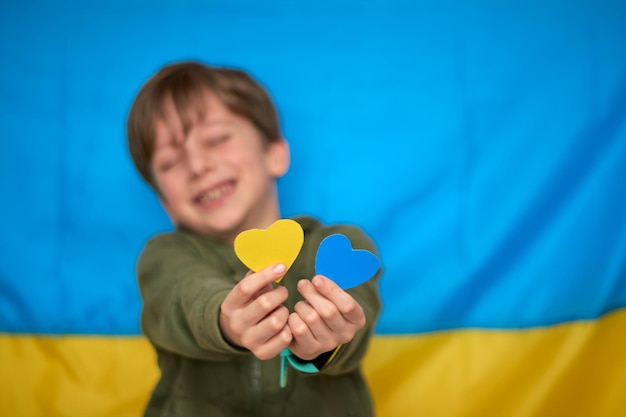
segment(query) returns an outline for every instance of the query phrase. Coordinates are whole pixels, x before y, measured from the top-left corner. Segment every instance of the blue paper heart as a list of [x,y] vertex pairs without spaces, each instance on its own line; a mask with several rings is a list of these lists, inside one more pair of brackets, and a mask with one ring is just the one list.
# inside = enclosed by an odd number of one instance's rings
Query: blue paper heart
[[334,234],[326,237],[320,244],[316,255],[315,268],[316,274],[322,275],[332,280],[345,290],[357,286],[371,278],[377,272],[380,267],[380,263],[377,257],[372,253],[366,250],[353,250],[349,239],[345,236],[341,234]]

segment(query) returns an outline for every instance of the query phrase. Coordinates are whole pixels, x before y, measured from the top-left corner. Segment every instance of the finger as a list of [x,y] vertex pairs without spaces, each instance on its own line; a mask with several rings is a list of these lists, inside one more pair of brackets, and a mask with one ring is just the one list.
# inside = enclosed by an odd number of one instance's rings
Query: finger
[[321,275],[317,275],[312,280],[313,285],[320,295],[331,301],[333,305],[337,308],[342,316],[348,321],[359,326],[363,326],[365,318],[363,310],[356,300],[348,293],[342,289],[333,281]]
[[[245,305],[233,305],[241,300],[232,302],[236,297],[229,298],[235,290],[233,289],[226,298],[221,307],[221,312],[226,320],[223,324],[232,339],[233,333],[243,336],[246,329],[259,323],[269,314],[287,300],[288,296],[288,291],[283,285],[275,288],[270,288],[261,293],[257,292],[258,297]],[[228,331],[228,327],[233,331]]]
[[288,321],[289,326],[293,337],[293,342],[300,344],[308,344],[315,343],[315,339],[310,329],[306,323],[302,319],[297,312],[295,312],[290,314]]
[[[256,299],[259,296],[263,293],[268,291],[272,289],[273,288],[271,284],[268,284],[262,288],[254,294],[252,298]],[[249,276],[255,273],[255,272],[251,270],[247,272],[244,278]]]
[[242,341],[245,346],[252,350],[255,346],[262,345],[281,331],[287,324],[289,316],[289,312],[287,308],[283,306],[279,306],[261,320],[250,326],[242,337]]
[[289,317],[288,324],[292,334],[292,340],[289,346],[290,350],[298,357],[305,360],[312,359],[317,356],[317,351],[319,350],[317,341],[306,324],[301,318],[298,313],[293,312]]
[[296,328],[291,328],[295,338],[302,339],[309,336],[313,338],[307,342],[312,342],[312,339],[320,343],[332,337],[332,331],[315,309],[306,301],[300,301],[294,306],[295,318],[296,324],[299,320],[304,326],[299,326]]
[[282,331],[263,344],[251,351],[258,359],[262,360],[266,360],[271,359],[279,355],[281,351],[288,347],[292,339],[291,333],[289,328],[285,327]]
[[[316,314],[325,324],[329,328],[333,331],[340,331],[346,324],[346,320],[342,315],[339,309],[334,303],[319,292],[310,281],[303,279],[298,282],[297,288],[298,290],[316,313]],[[314,316],[302,316],[303,320],[308,323],[310,317],[310,323],[314,322]]]
[[269,314],[271,313],[287,300],[288,296],[288,291],[286,287],[282,286],[278,286],[262,294],[247,306],[245,315],[250,318],[251,322],[256,324],[266,319]]
[[246,275],[233,289],[229,295],[232,298],[228,301],[235,306],[243,306],[255,299],[257,294],[264,289],[279,277],[285,274],[286,268],[284,264],[275,264],[264,269],[256,273]]
[[258,291],[252,296],[252,300],[254,300],[258,299],[261,295],[273,290],[275,288],[271,285],[273,284],[267,284]]
[[277,356],[285,348],[291,344],[293,338],[291,331],[287,324],[287,320],[289,316],[287,309],[283,307],[279,314],[282,318],[278,320],[284,324],[275,332],[276,323],[266,323],[265,321],[255,328],[254,331],[259,331],[258,336],[262,339],[269,335],[269,337],[262,342],[258,343],[250,350],[256,357],[262,360],[270,359]]

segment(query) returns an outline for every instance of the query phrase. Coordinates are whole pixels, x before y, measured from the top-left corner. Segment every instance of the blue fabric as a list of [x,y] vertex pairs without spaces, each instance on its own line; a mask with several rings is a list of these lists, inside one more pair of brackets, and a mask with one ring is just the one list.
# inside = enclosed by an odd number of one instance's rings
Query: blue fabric
[[165,63],[190,58],[247,69],[268,87],[279,105],[285,135],[292,147],[292,169],[279,183],[284,216],[309,213],[329,222],[357,223],[378,243],[385,269],[381,284],[384,306],[377,333],[402,334],[469,327],[522,328],[596,317],[626,304],[626,54],[624,50],[626,6],[618,1],[476,2],[391,2],[323,1],[308,5],[277,1],[186,2],[138,0],[95,5],[78,2],[3,2],[0,6],[0,163],[1,218],[6,222],[0,237],[0,331],[29,333],[137,334],[140,303],[134,275],[135,259],[148,236],[170,227],[155,198],[134,171],[126,151],[124,122],[132,98],[145,79]]

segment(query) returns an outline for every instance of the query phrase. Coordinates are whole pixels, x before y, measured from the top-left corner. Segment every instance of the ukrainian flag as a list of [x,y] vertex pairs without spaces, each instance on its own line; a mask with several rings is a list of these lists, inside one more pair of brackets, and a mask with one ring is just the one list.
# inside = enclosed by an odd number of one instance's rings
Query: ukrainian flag
[[284,216],[309,213],[327,222],[357,223],[375,239],[385,266],[381,287],[384,308],[364,365],[379,416],[582,416],[620,417],[626,415],[626,7],[620,1],[558,0],[516,2],[464,1],[320,1],[303,4],[278,1],[185,2],[111,1],[94,5],[68,0],[60,2],[3,2],[0,6],[0,183],[2,230],[0,234],[0,415],[35,417],[139,416],[158,375],[154,354],[139,330],[140,301],[134,274],[136,259],[147,237],[170,227],[155,198],[133,170],[125,146],[124,122],[131,100],[144,80],[165,63],[190,58],[247,69],[269,89],[277,102],[292,153],[292,169],[279,183]]

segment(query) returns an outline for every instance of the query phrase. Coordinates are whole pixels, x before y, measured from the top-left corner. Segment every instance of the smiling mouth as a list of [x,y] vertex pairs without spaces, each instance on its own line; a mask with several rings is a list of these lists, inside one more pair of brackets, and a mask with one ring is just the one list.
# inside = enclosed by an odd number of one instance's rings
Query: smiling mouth
[[209,206],[214,204],[225,197],[233,193],[234,187],[234,182],[230,181],[230,182],[225,183],[204,192],[197,196],[194,200],[197,204],[204,206]]

